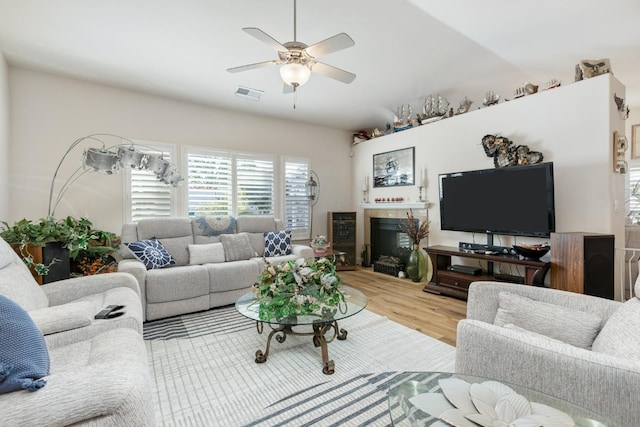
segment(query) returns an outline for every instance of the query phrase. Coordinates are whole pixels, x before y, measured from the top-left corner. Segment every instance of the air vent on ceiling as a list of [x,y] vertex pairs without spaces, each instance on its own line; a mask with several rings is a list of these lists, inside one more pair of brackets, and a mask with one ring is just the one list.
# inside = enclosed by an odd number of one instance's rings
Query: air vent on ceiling
[[240,86],[238,86],[235,95],[242,98],[255,101],[259,101],[264,91],[249,88]]

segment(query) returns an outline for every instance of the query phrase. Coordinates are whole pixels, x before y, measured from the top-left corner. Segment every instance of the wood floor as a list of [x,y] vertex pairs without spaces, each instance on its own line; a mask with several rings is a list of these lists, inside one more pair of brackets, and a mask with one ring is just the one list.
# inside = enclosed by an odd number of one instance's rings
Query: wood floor
[[440,340],[455,346],[457,321],[466,317],[466,302],[458,299],[423,292],[424,283],[415,283],[408,279],[402,279],[365,269],[359,269],[355,271],[340,271],[339,273],[342,278],[342,283],[357,289],[364,293],[369,300],[367,309],[379,315],[385,316],[391,320]]

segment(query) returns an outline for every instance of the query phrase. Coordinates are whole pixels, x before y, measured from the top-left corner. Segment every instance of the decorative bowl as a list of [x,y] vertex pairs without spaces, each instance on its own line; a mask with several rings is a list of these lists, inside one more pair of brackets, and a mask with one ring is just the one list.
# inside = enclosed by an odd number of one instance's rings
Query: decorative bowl
[[549,252],[550,248],[548,245],[529,245],[525,246],[513,245],[514,250],[520,255],[527,259],[536,260],[540,258]]

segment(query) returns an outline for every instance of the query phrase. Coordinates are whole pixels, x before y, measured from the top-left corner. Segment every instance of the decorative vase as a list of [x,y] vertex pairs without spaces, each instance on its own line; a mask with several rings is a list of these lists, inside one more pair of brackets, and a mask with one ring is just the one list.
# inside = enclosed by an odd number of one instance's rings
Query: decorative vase
[[421,251],[418,244],[414,244],[413,249],[409,256],[406,268],[407,273],[410,279],[414,282],[420,282],[424,276],[426,268],[426,262],[424,254]]

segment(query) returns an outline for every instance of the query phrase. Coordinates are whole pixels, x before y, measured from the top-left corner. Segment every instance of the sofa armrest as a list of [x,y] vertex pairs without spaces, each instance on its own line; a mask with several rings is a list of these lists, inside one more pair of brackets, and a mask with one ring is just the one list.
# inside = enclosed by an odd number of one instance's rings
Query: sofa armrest
[[299,258],[309,258],[314,256],[314,253],[312,248],[308,246],[300,244],[293,244],[291,245],[292,249],[292,254],[298,257]]
[[638,388],[640,390],[640,363],[576,347],[543,337],[533,336],[524,332],[513,330],[474,320],[463,320],[458,323],[456,351],[456,372],[494,379],[520,385],[552,395],[612,418],[621,425],[633,425],[640,417],[640,407],[635,402]]
[[43,335],[53,334],[87,326],[91,324],[96,313],[95,305],[91,302],[85,301],[80,301],[28,311],[28,313],[40,330]]
[[536,300],[566,307],[597,315],[604,320],[608,319],[613,312],[620,306],[620,302],[605,299],[571,292],[519,284],[501,282],[479,281],[471,284],[469,288],[467,304],[467,319],[474,319],[493,324],[499,305],[499,292],[508,292]]
[[109,273],[75,278],[49,283],[41,287],[49,299],[49,306],[64,304],[89,295],[99,294],[107,290],[119,287],[127,287],[133,289],[140,297],[140,289],[136,280],[132,275],[125,273]]

